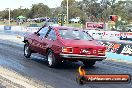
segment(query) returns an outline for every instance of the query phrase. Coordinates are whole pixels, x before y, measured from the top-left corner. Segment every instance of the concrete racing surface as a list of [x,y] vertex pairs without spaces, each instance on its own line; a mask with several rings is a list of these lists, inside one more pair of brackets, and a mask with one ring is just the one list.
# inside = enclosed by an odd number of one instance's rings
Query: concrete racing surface
[[[23,55],[23,42],[22,44],[21,39],[18,38],[18,41],[14,41],[14,39],[12,43],[10,39],[10,42],[9,39],[5,39],[5,37],[2,38],[0,34],[0,88],[44,88],[132,88],[132,82],[131,82],[128,84],[102,84],[90,84],[82,85],[77,84],[76,79],[76,77],[78,73],[78,68],[80,65],[84,65],[80,62],[76,63],[72,63],[66,62],[62,63],[58,68],[49,68],[47,65],[43,56],[37,54],[33,54],[30,59],[26,59]],[[132,75],[132,63],[111,61],[109,59],[101,62],[97,62],[94,67],[89,67],[85,69],[87,74],[128,74]]]

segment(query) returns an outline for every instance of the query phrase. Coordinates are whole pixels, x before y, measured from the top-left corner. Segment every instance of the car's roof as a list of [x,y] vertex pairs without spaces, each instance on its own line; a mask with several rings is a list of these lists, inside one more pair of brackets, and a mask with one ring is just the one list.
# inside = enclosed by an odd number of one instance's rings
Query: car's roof
[[70,29],[75,30],[80,30],[81,28],[70,27],[66,26],[49,26],[52,27],[54,29],[60,30],[61,29],[70,30],[68,29],[72,30]]

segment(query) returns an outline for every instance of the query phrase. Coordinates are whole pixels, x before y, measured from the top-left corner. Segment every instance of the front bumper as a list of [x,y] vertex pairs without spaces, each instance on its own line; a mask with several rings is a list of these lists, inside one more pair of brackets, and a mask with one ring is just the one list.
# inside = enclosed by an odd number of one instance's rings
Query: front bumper
[[89,55],[85,55],[73,54],[60,54],[60,57],[65,58],[69,58],[82,59],[95,60],[103,60],[107,58],[106,56],[101,56]]

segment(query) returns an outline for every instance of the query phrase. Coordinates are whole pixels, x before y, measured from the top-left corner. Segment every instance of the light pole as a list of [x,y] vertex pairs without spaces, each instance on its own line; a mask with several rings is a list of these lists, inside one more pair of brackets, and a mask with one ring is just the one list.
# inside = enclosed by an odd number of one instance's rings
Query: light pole
[[11,16],[11,9],[10,8],[6,8],[8,11],[8,24],[10,27],[11,22],[10,24]]
[[10,8],[8,8],[9,12],[9,27],[10,25]]
[[69,6],[68,8],[68,0],[67,1],[67,25],[68,23],[68,17],[69,19],[68,15],[69,11],[68,13]]
[[8,12],[8,24],[10,27],[10,8],[6,8],[6,9]]

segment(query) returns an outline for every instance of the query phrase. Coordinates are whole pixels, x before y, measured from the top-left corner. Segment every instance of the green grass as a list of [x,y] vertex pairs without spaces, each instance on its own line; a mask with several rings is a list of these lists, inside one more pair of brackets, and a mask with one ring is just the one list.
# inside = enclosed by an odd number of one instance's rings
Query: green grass
[[83,28],[84,25],[83,25],[79,23],[71,23],[69,24],[65,24],[65,26],[73,27],[78,28]]

